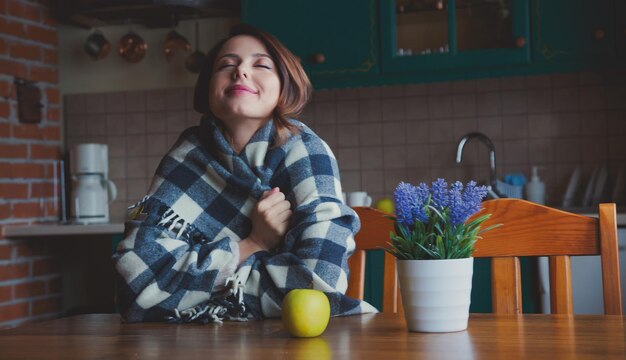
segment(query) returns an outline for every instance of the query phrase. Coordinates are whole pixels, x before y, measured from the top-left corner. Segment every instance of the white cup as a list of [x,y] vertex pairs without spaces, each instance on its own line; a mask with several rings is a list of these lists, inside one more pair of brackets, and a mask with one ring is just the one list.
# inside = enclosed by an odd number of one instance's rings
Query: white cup
[[370,206],[372,203],[372,198],[364,191],[358,191],[356,192],[351,192],[347,194],[348,205],[351,206]]

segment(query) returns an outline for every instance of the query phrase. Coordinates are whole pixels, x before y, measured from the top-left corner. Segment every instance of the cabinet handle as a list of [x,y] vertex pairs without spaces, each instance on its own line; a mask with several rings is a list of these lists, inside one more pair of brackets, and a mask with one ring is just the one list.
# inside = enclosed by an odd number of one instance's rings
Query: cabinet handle
[[324,63],[326,59],[324,54],[322,53],[316,53],[311,56],[311,62],[315,64],[320,64]]
[[521,48],[525,46],[526,45],[526,41],[525,37],[519,37],[515,39],[515,45],[517,48]]
[[605,30],[602,28],[598,28],[594,30],[593,35],[593,36],[595,40],[603,40],[605,37]]

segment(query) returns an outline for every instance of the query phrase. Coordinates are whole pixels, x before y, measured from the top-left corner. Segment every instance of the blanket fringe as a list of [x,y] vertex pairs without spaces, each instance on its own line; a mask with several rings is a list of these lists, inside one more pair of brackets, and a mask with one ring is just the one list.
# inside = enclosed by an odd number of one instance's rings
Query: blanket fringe
[[182,310],[174,309],[173,314],[166,317],[166,321],[172,323],[200,323],[204,324],[211,323],[221,323],[225,320],[232,321],[249,321],[249,316],[243,298],[243,294],[244,284],[237,273],[226,280],[226,285],[228,289],[225,296],[215,298],[191,308]]

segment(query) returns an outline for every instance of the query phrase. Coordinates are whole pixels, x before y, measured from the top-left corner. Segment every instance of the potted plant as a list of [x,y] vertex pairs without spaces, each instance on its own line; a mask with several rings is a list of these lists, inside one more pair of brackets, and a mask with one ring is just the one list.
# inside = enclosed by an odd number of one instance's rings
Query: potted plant
[[475,181],[471,181],[464,187],[462,183],[457,181],[449,186],[443,179],[437,179],[431,187],[421,182],[417,187],[401,181],[394,193],[395,211],[395,232],[390,234],[390,249],[385,249],[396,257],[399,281],[407,326],[410,331],[427,332],[448,332],[466,330],[468,321],[473,269],[473,261],[472,254],[475,242],[481,233],[498,225],[481,230],[480,226],[491,214],[485,214],[466,222],[470,217],[481,210],[482,201],[488,190],[486,186],[477,186]]

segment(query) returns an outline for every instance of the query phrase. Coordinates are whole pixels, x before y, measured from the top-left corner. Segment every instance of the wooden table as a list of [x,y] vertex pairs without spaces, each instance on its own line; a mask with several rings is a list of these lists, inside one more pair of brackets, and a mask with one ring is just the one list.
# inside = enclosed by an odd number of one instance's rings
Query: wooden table
[[439,359],[486,358],[509,359],[521,358],[534,360],[542,358],[556,359],[565,358],[589,359],[626,358],[626,324],[623,318],[616,316],[593,316],[535,315],[513,316],[507,315],[471,314],[468,331],[439,334],[415,333],[407,332],[403,319],[395,315],[374,314],[332,318],[326,331],[321,337],[306,339],[291,338],[277,320],[201,325],[192,324],[178,325],[158,323],[122,324],[116,314],[92,314],[47,321],[0,332],[0,359],[34,359],[47,358],[70,359],[113,359],[117,358],[140,359],[304,359],[399,359],[434,358]]

